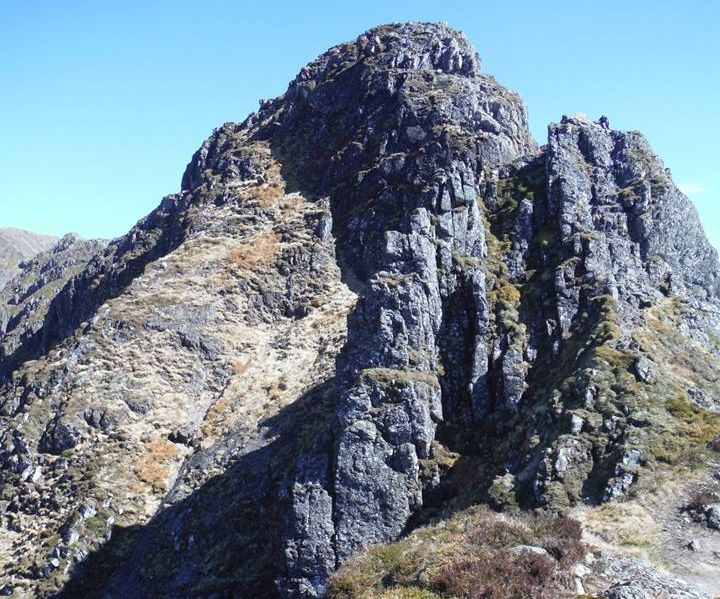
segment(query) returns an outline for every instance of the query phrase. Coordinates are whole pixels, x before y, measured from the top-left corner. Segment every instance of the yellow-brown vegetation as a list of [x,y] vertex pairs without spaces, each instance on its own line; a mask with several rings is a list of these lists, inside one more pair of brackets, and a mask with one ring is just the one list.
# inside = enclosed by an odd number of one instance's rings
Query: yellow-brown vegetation
[[274,232],[267,232],[246,243],[241,244],[232,249],[228,254],[228,259],[233,267],[236,271],[251,270],[257,267],[269,264],[275,257],[279,249],[279,245],[280,235]]
[[135,463],[134,469],[136,475],[139,479],[152,487],[155,492],[163,492],[167,490],[167,485],[170,474],[170,470],[171,464],[177,455],[178,450],[176,445],[166,439],[162,439],[158,438],[145,442],[144,447],[145,451]]

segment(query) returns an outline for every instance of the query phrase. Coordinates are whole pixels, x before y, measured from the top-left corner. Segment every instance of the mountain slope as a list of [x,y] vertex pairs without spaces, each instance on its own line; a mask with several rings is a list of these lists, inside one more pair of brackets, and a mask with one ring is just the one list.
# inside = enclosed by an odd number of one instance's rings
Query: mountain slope
[[[462,561],[460,547],[500,560],[516,554],[518,539],[541,544],[548,555],[527,563],[543,572],[530,592],[573,594],[576,584],[601,593],[622,582],[618,546],[603,527],[606,505],[650,513],[658,477],[671,481],[678,501],[698,485],[710,485],[719,425],[720,266],[693,210],[642,136],[573,117],[549,126],[547,145],[539,147],[529,135],[522,100],[484,73],[468,39],[444,25],[411,23],[381,26],[327,52],[302,70],[282,97],[266,102],[242,124],[225,123],[202,145],[186,169],[181,189],[123,237],[58,267],[59,288],[15,315],[3,341],[0,440],[3,585],[17,597],[241,597],[404,596],[462,596],[463,592],[489,593],[480,562]],[[720,581],[697,573],[714,559],[710,551],[690,567],[670,552],[641,556],[663,562],[710,590]],[[580,529],[551,514],[572,513],[584,523],[587,539],[611,552],[581,571]],[[654,589],[682,588],[688,598],[704,595],[658,574]],[[472,506],[479,502],[517,515],[500,519]],[[409,550],[426,569],[409,567],[394,559]],[[496,546],[481,536],[489,529],[506,540]],[[656,577],[648,565],[632,563],[639,576]],[[438,531],[459,526],[451,543]],[[620,514],[617,531],[631,523]]]
[[49,345],[47,338],[47,322],[52,314],[53,303],[59,291],[77,274],[83,270],[87,263],[104,249],[106,242],[99,240],[83,240],[73,234],[68,234],[46,250],[23,262],[23,269],[0,290],[0,378],[4,378],[19,364],[46,351]]
[[38,234],[14,228],[0,228],[0,289],[18,272],[20,263],[49,248],[58,240],[54,237]]
[[[53,564],[81,562],[114,529],[114,540],[149,520],[168,493],[178,502],[210,478],[227,470],[247,452],[271,442],[270,433],[257,424],[331,376],[333,359],[344,330],[344,318],[353,297],[340,282],[329,234],[330,216],[320,203],[309,203],[298,193],[285,193],[268,149],[261,143],[247,148],[255,169],[262,169],[268,179],[260,184],[255,173],[224,186],[211,181],[206,188],[165,201],[157,216],[142,222],[132,233],[113,243],[60,291],[53,302],[57,323],[68,323],[68,313],[85,313],[87,300],[102,305],[93,318],[38,361],[28,362],[13,375],[3,394],[11,423],[4,436],[4,466],[14,488],[8,511],[7,555],[23,555],[22,559],[5,560],[7,577],[19,572],[32,581],[28,589],[51,588],[69,572]],[[185,211],[175,228],[178,247],[168,253],[153,242],[163,238],[152,225],[177,209]],[[107,295],[128,267],[142,272],[113,299]],[[144,260],[146,253],[162,257],[143,268],[136,260]],[[80,284],[89,278],[97,282],[91,290]]]

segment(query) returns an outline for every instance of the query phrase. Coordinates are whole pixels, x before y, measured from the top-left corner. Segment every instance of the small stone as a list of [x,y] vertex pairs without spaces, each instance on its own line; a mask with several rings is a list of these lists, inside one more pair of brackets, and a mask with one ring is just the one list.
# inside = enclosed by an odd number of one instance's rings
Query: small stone
[[42,469],[38,466],[34,470],[30,479],[32,483],[36,483],[41,480],[42,476]]
[[515,555],[531,553],[532,554],[550,557],[550,555],[547,550],[541,547],[528,545],[521,545],[511,548],[510,552]]
[[408,138],[412,141],[420,141],[424,140],[427,134],[423,128],[419,126],[411,126],[406,128],[406,133]]
[[633,372],[639,381],[650,384],[654,381],[654,379],[651,362],[646,356],[642,356],[633,364]]
[[82,504],[78,509],[79,513],[83,520],[88,519],[92,517],[96,514],[96,508],[92,505],[86,504]]
[[576,414],[572,414],[570,425],[572,434],[579,434],[582,430],[584,423],[584,419]]
[[55,461],[52,465],[53,470],[66,470],[68,467],[68,462],[66,459],[60,458]]
[[720,504],[713,504],[708,507],[705,512],[707,520],[707,526],[716,530],[720,530]]
[[582,563],[577,563],[572,569],[572,573],[575,577],[582,578],[590,574],[592,570],[589,567]]

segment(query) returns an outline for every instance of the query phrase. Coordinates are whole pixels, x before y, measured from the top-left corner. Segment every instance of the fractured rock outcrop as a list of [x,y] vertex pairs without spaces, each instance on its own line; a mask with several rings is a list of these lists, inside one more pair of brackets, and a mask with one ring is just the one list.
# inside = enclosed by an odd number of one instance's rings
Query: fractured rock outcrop
[[[713,365],[720,356],[720,267],[693,208],[640,134],[615,131],[586,119],[566,117],[549,127],[547,145],[539,147],[529,134],[525,107],[518,96],[484,73],[468,39],[445,25],[408,23],[377,27],[324,53],[300,72],[283,96],[266,102],[243,122],[223,124],[195,153],[182,178],[182,188],[123,237],[106,244],[69,238],[36,259],[3,292],[0,308],[0,468],[9,496],[2,495],[4,546],[24,560],[6,560],[3,581],[29,596],[56,592],[94,597],[259,596],[324,597],[331,574],[364,546],[394,541],[438,508],[457,509],[484,500],[498,509],[525,507],[560,509],[621,499],[656,462],[673,463],[685,444],[703,444],[710,428],[703,414],[719,402]],[[682,368],[667,367],[683,355]]]

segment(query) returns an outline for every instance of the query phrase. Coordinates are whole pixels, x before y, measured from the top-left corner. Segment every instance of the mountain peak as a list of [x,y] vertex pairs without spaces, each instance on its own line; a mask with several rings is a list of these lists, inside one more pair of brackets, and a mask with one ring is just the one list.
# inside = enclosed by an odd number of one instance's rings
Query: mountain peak
[[337,45],[326,52],[301,71],[298,79],[302,81],[322,78],[335,73],[340,66],[346,68],[356,62],[365,62],[377,68],[412,70],[429,70],[475,77],[480,71],[480,60],[472,46],[464,34],[451,28],[445,23],[426,23],[406,22],[381,25],[373,28],[360,35],[355,41]]
[[[566,582],[592,596],[614,596],[625,581],[617,558],[587,559],[579,521],[553,516],[560,511],[581,519],[594,538],[641,538],[645,549],[685,574],[688,553],[662,531],[679,529],[682,510],[703,522],[715,523],[720,483],[713,480],[720,415],[716,373],[720,368],[720,266],[694,211],[641,135],[612,130],[607,121],[568,117],[549,127],[547,144],[539,148],[529,134],[522,98],[484,73],[468,39],[442,23],[401,23],[379,26],[323,54],[299,72],[284,95],[266,102],[242,123],[225,123],[202,144],[184,173],[181,192],[167,197],[127,234],[106,244],[67,239],[36,259],[0,296],[0,459],[0,532],[1,594],[76,597],[273,597],[301,599],[407,596],[564,596]],[[633,561],[637,586],[665,595],[683,586]],[[711,571],[716,543],[704,536],[692,554],[700,577]],[[654,489],[660,477],[673,483],[672,495]],[[636,530],[640,523],[658,523],[654,536]],[[608,519],[624,533],[605,537]],[[623,497],[622,509],[596,507]],[[515,515],[495,516],[477,503]],[[689,502],[701,480],[707,492]]]

